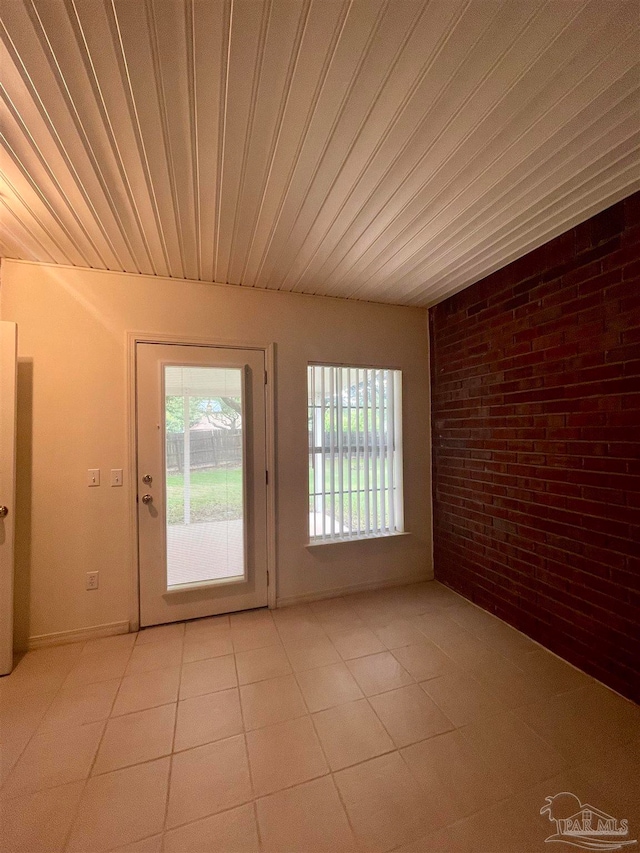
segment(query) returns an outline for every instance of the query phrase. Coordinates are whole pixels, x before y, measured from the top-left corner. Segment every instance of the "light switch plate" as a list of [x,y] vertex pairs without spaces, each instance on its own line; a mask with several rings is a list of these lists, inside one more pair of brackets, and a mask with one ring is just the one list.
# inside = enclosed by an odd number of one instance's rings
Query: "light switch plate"
[[111,469],[111,479],[110,483],[112,487],[117,487],[123,485],[123,469]]
[[87,482],[87,486],[100,486],[100,469],[88,469]]

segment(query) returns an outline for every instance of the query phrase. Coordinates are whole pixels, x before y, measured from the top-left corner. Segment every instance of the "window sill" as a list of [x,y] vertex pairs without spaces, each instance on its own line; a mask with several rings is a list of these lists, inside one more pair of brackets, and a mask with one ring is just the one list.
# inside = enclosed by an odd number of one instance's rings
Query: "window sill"
[[352,543],[357,543],[369,541],[381,541],[403,537],[410,536],[412,532],[406,531],[386,534],[362,536],[339,539],[320,539],[306,543],[306,548],[312,549],[319,548],[323,548],[329,546],[342,545]]

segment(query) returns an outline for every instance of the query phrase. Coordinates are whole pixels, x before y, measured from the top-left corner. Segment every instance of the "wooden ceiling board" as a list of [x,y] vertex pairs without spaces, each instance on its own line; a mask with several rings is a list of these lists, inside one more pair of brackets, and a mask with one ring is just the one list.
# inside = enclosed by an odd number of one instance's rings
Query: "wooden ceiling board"
[[[580,214],[580,201],[588,184],[604,171],[611,170],[605,180],[613,180],[614,188],[604,185],[602,209],[638,189],[638,121],[634,114],[638,98],[634,92],[621,103],[617,101],[617,90],[630,81],[635,91],[636,81],[635,74],[621,87],[614,85],[602,98],[603,113],[585,129],[586,117],[580,113],[563,127],[563,133],[551,136],[538,150],[540,161],[536,166],[536,158],[519,160],[494,189],[494,200],[490,205],[484,196],[467,213],[469,218],[463,232],[452,223],[452,229],[445,234],[441,249],[434,245],[434,252],[404,275],[412,277],[414,290],[418,292],[427,266],[431,272],[444,261],[445,265],[438,275],[452,275],[454,267],[467,264],[470,253],[499,253],[502,242],[507,238],[521,240],[524,251],[516,249],[514,255],[501,255],[490,271],[504,265],[588,217],[587,210],[597,212],[590,204],[585,206],[585,214]],[[564,195],[575,206],[573,215],[568,216],[562,206]],[[463,274],[467,284],[478,279],[476,274],[468,267]],[[397,292],[404,292],[404,281],[396,276]],[[625,156],[630,153],[630,164],[616,161],[618,156]],[[450,290],[459,289],[453,281],[447,279]],[[552,227],[550,216],[555,217],[556,226]],[[591,119],[594,113],[590,103],[589,112]],[[465,243],[470,247],[461,255]],[[434,280],[434,294],[439,293]],[[590,166],[584,169],[585,158]],[[526,233],[517,229],[527,227]],[[578,135],[571,135],[578,128]],[[528,235],[532,242],[525,242]]]
[[[457,34],[455,56],[446,46],[407,106],[407,111],[417,119],[408,137],[400,138],[398,147],[397,135],[387,149],[391,157],[391,166],[386,168],[374,185],[374,189],[363,208],[359,210],[354,225],[355,230],[364,229],[350,251],[359,257],[356,266],[351,268],[353,275],[361,264],[366,265],[366,253],[377,243],[379,236],[405,209],[408,202],[418,190],[422,173],[432,175],[437,158],[432,155],[432,149],[453,119],[466,104],[470,103],[482,75],[481,69],[477,77],[467,74],[464,66],[475,51],[479,51],[485,63],[492,64],[491,50],[486,51],[487,46],[492,44],[491,25],[494,20],[483,13],[478,15],[477,23],[469,16],[462,19],[464,25]],[[454,88],[451,84],[443,86],[438,82],[455,74],[464,82]],[[531,11],[523,6],[517,8],[512,6],[513,18],[528,17]],[[380,163],[374,162],[371,167],[374,174]],[[502,26],[508,26],[510,22],[502,20]],[[386,203],[381,207],[380,201],[386,197]],[[466,58],[459,61],[461,52]]]
[[[312,261],[317,271],[315,276],[327,287],[331,286],[325,279],[333,268],[325,269],[324,265],[345,233],[344,222],[351,223],[361,211],[366,201],[374,192],[382,177],[405,149],[407,142],[421,119],[420,111],[409,108],[414,96],[433,68],[437,56],[451,34],[464,8],[462,3],[434,3],[424,6],[402,45],[402,49],[357,138],[313,225],[313,245],[309,247],[312,253],[297,284],[298,290],[302,287]],[[421,58],[421,64],[416,68],[415,55]],[[403,96],[399,101],[397,91],[403,91]]]
[[[482,216],[486,218],[486,208],[499,212],[495,197],[496,187],[492,180],[504,180],[511,192],[523,169],[531,169],[543,144],[534,140],[552,138],[558,122],[571,117],[571,111],[580,107],[572,97],[570,105],[556,101],[558,88],[563,94],[573,81],[566,77],[567,69],[556,74],[554,62],[543,62],[532,104],[522,99],[522,93],[514,88],[503,97],[504,105],[480,115],[480,122],[465,134],[458,131],[454,137],[463,142],[450,155],[446,137],[441,134],[430,149],[430,141],[435,135],[431,130],[431,122],[425,122],[430,137],[423,139],[424,153],[421,166],[404,185],[412,195],[413,208],[406,213],[400,202],[385,204],[377,218],[372,209],[366,215],[369,246],[355,245],[353,251],[358,263],[347,272],[367,294],[368,273],[371,268],[384,289],[384,282],[397,279],[384,264],[377,228],[386,229],[384,236],[391,245],[387,251],[397,260],[405,245],[400,230],[407,219],[417,231],[422,253],[430,256],[437,247],[438,236],[449,237],[451,227],[460,226],[466,235],[469,228],[467,209],[476,192],[485,203]],[[348,285],[334,271],[332,276],[323,275],[323,288],[330,288],[335,281],[342,290]],[[465,104],[456,117],[458,123],[467,122],[470,112]],[[476,89],[470,98],[481,102],[483,94]],[[553,116],[547,117],[550,103],[558,104]],[[624,31],[624,22],[618,22],[616,38]],[[527,130],[536,139],[522,138]],[[396,199],[402,190],[398,187],[395,191]],[[429,112],[432,122],[439,120]],[[393,215],[387,212],[392,205]],[[447,208],[439,207],[444,202]]]
[[3,150],[0,165],[0,249],[3,257],[409,305],[427,306],[472,283],[640,188],[640,0],[341,0],[8,0],[2,5],[0,111]]
[[284,202],[287,198],[303,154],[317,103],[323,91],[336,47],[341,35],[350,4],[348,0],[329,0],[324,4],[309,4],[304,23],[299,53],[283,112],[259,205],[258,214],[240,281],[253,287],[263,274],[265,262],[270,255],[275,235],[281,228]]

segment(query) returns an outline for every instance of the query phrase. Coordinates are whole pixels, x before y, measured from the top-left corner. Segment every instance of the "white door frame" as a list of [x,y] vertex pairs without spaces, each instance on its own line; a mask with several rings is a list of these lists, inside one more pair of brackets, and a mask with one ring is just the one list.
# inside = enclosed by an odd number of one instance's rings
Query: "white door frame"
[[1,483],[0,504],[6,507],[8,514],[0,523],[2,536],[0,551],[2,558],[0,562],[0,675],[10,674],[13,667],[14,574],[15,554],[16,476],[17,410],[17,324],[7,321],[0,321],[0,479]]
[[127,331],[126,336],[127,366],[128,483],[129,516],[131,553],[130,586],[130,631],[139,630],[140,618],[137,484],[136,397],[136,348],[139,343],[166,344],[189,346],[202,346],[261,351],[264,355],[266,372],[265,399],[267,469],[269,473],[267,487],[267,540],[268,606],[271,610],[277,606],[276,498],[276,470],[275,369],[275,343],[259,344],[213,338],[132,331]]

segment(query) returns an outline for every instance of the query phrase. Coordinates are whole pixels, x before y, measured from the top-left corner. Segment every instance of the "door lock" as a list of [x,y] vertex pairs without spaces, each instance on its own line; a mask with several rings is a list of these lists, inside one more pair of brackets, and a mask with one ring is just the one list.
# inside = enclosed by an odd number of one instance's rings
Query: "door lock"
[[152,479],[152,475],[148,474],[147,474],[143,476],[142,481],[143,483],[148,485],[152,483],[153,477]]
[[153,496],[149,494],[146,494],[142,496],[142,502],[145,504],[150,504],[153,500]]

